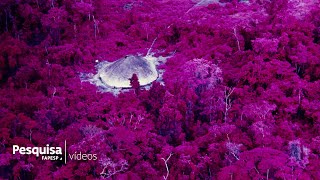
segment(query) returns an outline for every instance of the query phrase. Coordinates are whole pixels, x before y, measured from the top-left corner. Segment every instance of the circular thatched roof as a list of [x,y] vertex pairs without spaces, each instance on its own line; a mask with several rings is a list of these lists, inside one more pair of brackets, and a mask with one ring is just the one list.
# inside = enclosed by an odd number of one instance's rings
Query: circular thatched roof
[[148,61],[146,58],[139,56],[129,55],[125,57],[118,60],[114,62],[105,64],[100,70],[99,75],[99,76],[103,83],[104,83],[109,86],[119,88],[130,88],[130,79],[134,73],[138,76],[138,77],[140,85],[143,86],[151,83],[157,79],[158,77],[158,73],[156,69],[156,65],[152,61]]

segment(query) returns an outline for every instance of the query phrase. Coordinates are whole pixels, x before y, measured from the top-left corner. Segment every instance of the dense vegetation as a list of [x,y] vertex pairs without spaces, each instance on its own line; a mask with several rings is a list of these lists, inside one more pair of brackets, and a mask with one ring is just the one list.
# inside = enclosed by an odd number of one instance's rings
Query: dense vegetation
[[[154,1],[134,0],[1,0],[0,6],[0,179],[77,179],[81,178],[140,179],[316,179],[320,177],[320,40],[320,15],[319,2],[306,0],[248,1],[192,1],[160,0]],[[146,54],[155,38],[153,49],[154,56],[172,56],[160,68],[164,70],[163,85],[155,81],[149,91],[140,87],[136,76],[132,81],[133,90],[115,96],[110,93],[101,93],[95,85],[80,81],[79,73],[95,72],[95,59],[113,61],[130,54]],[[23,146],[63,146],[65,139],[68,143],[68,153],[81,152],[98,154],[98,161],[69,161],[66,165],[59,161],[43,161],[34,156],[12,154],[12,146],[16,144]]]

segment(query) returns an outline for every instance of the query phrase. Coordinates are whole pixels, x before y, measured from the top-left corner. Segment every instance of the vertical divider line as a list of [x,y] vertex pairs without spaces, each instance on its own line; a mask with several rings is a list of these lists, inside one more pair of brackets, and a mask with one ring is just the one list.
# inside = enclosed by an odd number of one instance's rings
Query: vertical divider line
[[66,151],[67,153],[66,144],[66,139],[65,142],[65,165],[67,161],[67,154]]

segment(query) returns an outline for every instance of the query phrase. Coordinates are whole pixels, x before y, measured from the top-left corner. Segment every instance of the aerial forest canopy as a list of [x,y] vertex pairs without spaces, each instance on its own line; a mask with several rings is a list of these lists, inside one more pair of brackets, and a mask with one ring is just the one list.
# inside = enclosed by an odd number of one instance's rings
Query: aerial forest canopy
[[[319,0],[158,0],[1,0],[0,5],[0,179],[165,179],[229,179],[233,180],[256,179],[316,179],[320,177],[320,12]],[[62,159],[46,160],[29,153],[20,147],[38,148],[61,147]]]

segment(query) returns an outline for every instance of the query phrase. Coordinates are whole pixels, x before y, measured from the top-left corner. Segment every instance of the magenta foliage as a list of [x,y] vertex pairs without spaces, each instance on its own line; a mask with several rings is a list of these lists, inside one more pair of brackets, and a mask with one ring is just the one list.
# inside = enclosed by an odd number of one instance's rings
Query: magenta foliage
[[[257,1],[253,0],[178,1],[174,0],[151,1],[69,0],[28,0],[22,1],[6,0],[0,2],[0,179],[183,179],[316,179],[320,177],[320,110],[320,11],[316,1],[304,0]],[[98,87],[80,80],[83,73],[95,73],[95,62],[107,60],[111,62],[131,54],[143,56],[148,53],[154,57],[168,57],[167,61],[156,68],[165,73],[148,87],[141,87],[136,73],[130,80],[132,88],[115,96],[110,93],[101,93]],[[89,153],[97,155],[97,160],[68,160],[67,164],[57,161],[45,161],[32,155],[12,154],[13,145],[33,147],[50,145],[64,147],[65,139],[68,143],[67,150],[69,154]]]

